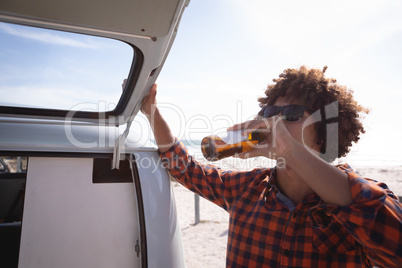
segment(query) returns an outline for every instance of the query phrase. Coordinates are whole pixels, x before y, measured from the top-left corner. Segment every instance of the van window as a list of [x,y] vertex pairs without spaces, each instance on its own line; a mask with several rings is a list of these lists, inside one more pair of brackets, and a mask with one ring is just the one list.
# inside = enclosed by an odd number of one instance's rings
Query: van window
[[0,156],[0,172],[7,173],[22,173],[26,172],[27,166],[27,157],[22,157],[4,156]]
[[124,42],[113,39],[45,29],[0,22],[0,106],[63,110],[72,111],[104,112],[113,111],[118,104],[122,95],[122,82],[129,74],[135,54],[133,47]]
[[22,217],[23,205],[24,200],[25,186],[27,166],[27,157],[22,157],[0,156],[0,166],[2,169],[0,172],[0,223],[8,223],[17,222],[21,221]]
[[5,164],[2,160],[1,158],[0,161],[0,172],[7,172],[7,169]]

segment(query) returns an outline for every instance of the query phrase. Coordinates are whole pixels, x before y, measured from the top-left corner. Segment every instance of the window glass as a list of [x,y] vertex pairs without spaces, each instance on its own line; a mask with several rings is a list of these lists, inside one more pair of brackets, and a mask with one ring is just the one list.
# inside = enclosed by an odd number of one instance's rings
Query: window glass
[[[2,168],[0,171],[0,218],[1,238],[7,242],[12,243],[8,245],[7,252],[18,252],[19,247],[13,247],[14,243],[20,240],[21,227],[21,223],[23,211],[27,164],[27,157],[4,156],[0,156],[0,167]],[[1,234],[6,234],[10,234],[2,237]],[[6,256],[6,255],[0,253],[1,257]],[[17,263],[18,258],[14,259]]]
[[7,171],[5,163],[4,164],[1,158],[0,161],[0,172],[4,172]]
[[134,56],[134,50],[130,45],[118,40],[45,29],[18,25],[0,22],[0,106],[39,108],[66,110],[75,110],[97,112],[112,111],[118,103],[122,93],[122,82],[128,76]]
[[27,157],[20,157],[4,156],[0,156],[0,170],[4,172],[11,173],[19,173],[26,172],[27,166]]

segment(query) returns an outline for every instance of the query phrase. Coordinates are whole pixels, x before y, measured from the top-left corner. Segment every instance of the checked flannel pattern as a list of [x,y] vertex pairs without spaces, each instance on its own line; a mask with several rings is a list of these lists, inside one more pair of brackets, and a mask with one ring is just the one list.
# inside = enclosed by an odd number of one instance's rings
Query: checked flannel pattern
[[316,194],[312,194],[291,212],[277,197],[278,190],[275,186],[274,169],[255,169],[251,171],[226,171],[211,165],[201,165],[190,156],[182,143],[177,141],[167,152],[160,154],[171,175],[187,188],[225,209],[230,215],[226,265],[230,267],[368,267],[374,266],[383,267],[402,267],[402,208],[396,196],[382,183],[360,177],[347,165],[338,167],[348,174],[354,202],[350,205],[341,207],[324,203]]

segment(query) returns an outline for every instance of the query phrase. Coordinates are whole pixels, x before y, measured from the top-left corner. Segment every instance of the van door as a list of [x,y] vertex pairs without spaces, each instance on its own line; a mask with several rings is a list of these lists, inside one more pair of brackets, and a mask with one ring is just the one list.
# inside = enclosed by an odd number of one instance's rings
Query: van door
[[140,259],[136,252],[136,246],[139,239],[139,224],[136,195],[132,182],[106,183],[93,183],[93,172],[94,158],[36,157],[30,157],[28,166],[20,252],[19,267],[41,268],[68,267],[140,267]]

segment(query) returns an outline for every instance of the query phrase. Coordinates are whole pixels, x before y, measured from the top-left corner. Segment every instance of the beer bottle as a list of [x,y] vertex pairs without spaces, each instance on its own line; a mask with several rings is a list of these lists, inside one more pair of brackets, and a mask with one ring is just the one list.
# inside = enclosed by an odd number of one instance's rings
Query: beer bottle
[[[215,161],[241,153],[250,151],[259,143],[266,138],[264,134],[260,132],[255,131],[248,134],[248,136],[233,139],[232,137],[222,139],[218,136],[214,135],[208,136],[203,138],[201,142],[201,150],[205,158],[209,161]],[[241,130],[235,132],[238,137]]]

